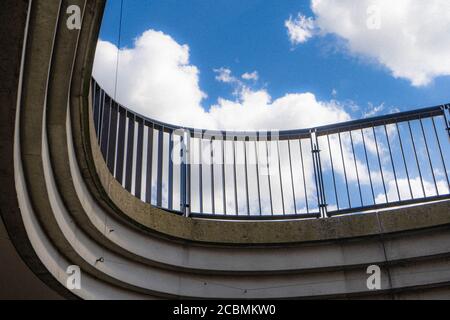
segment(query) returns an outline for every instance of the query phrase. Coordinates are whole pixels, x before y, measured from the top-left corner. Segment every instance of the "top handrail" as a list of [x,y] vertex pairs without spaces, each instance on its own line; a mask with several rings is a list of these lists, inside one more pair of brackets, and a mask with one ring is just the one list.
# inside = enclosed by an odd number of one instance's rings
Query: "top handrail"
[[[419,118],[436,116],[444,114],[444,108],[450,108],[450,103],[431,107],[423,108],[363,119],[353,120],[326,125],[301,129],[285,130],[281,130],[277,131],[277,136],[281,140],[289,139],[299,137],[308,137],[311,132],[315,132],[318,135],[331,134],[351,130],[355,130],[369,128],[373,126],[389,124],[395,123],[401,121],[415,120]],[[152,123],[154,127],[162,128],[166,131],[188,131],[191,136],[200,134],[205,137],[224,137],[245,138],[251,136],[260,138],[260,132],[268,132],[277,130],[279,129],[271,129],[251,130],[247,131],[241,130],[226,130],[195,128],[184,126],[171,124],[142,115],[115,101],[120,107],[126,110],[129,114],[133,114],[137,118],[139,118],[148,123]],[[102,89],[98,82],[93,77],[93,81]]]

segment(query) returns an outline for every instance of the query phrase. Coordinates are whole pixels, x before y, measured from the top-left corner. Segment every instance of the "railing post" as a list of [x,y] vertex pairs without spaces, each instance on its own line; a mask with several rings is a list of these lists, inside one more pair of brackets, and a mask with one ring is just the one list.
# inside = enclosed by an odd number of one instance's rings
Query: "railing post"
[[168,182],[168,208],[169,210],[173,210],[173,201],[174,171],[174,161],[173,157],[174,143],[174,134],[172,130],[169,135],[169,154],[168,159],[169,163]]
[[185,132],[183,132],[183,133],[180,137],[180,157],[181,161],[180,166],[180,210],[183,214],[185,217],[186,213],[186,181],[185,177],[186,173],[186,168],[185,163],[186,157],[185,136]]
[[449,115],[446,113],[450,113],[450,104],[445,104],[447,105],[443,105],[442,108],[443,113],[446,127],[446,130],[450,139],[450,122]]
[[163,149],[164,145],[164,128],[162,125],[159,129],[158,134],[158,148],[157,169],[157,205],[158,207],[162,207],[163,194],[163,173],[164,161],[163,163],[164,155],[163,157],[164,151]]
[[185,131],[181,137],[181,160],[182,158],[181,167],[181,194],[180,201],[181,199],[180,208],[184,216],[189,217],[190,215],[190,200],[189,202],[191,192],[190,187],[190,178],[189,174],[190,170],[188,170],[188,166],[190,166],[190,131]]
[[310,132],[312,158],[313,160],[313,164],[315,179],[317,195],[319,211],[322,218],[328,218],[328,206],[326,202],[326,199],[324,185],[322,168],[320,155],[321,149],[320,151],[317,135],[315,129]]

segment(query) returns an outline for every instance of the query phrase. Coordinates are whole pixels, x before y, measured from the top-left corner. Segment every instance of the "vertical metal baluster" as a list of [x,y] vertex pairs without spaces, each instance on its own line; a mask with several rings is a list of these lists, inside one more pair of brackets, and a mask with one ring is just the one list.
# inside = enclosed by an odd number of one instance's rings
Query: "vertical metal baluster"
[[281,160],[279,144],[279,140],[277,139],[276,144],[277,142],[278,165],[279,167],[279,176],[281,193],[281,197],[283,214],[284,216],[286,213],[285,209],[284,194],[282,177]]
[[424,185],[423,179],[419,162],[417,155],[417,153],[413,135],[411,125],[409,120],[408,122],[408,126],[411,139],[413,147],[414,153],[415,158],[419,174],[420,177],[423,194],[424,197],[427,197],[425,190]]
[[154,133],[153,124],[149,122],[148,129],[147,154],[147,160],[146,167],[147,165],[146,176],[146,202],[150,204],[152,203],[152,179],[153,179],[152,175],[153,165],[153,135]]
[[246,137],[243,142],[244,146],[244,154],[245,176],[246,192],[247,210],[247,215],[250,216],[250,204],[249,197],[248,178],[248,174],[247,151],[247,141]]
[[96,125],[97,131],[97,142],[100,143],[101,139],[101,126],[102,112],[103,94],[104,94],[102,89],[99,94],[99,104],[98,117]]
[[108,158],[108,149],[109,133],[110,117],[111,109],[110,102],[111,104],[111,100],[108,96],[108,103],[105,102],[105,103],[102,122],[102,133],[100,147],[103,156],[106,162]]
[[375,195],[373,184],[371,176],[370,166],[368,158],[368,154],[366,145],[364,133],[363,129],[361,129],[362,138],[363,142],[364,149],[366,162],[368,173],[371,189],[372,194],[373,198],[373,202],[374,206],[376,204],[376,200]]
[[223,207],[224,215],[227,215],[227,206],[226,187],[226,176],[225,167],[226,163],[225,148],[225,134],[222,134],[222,143],[221,141],[222,149],[222,182],[223,202]]
[[180,147],[181,145],[180,154],[181,161],[180,172],[180,207],[181,211],[184,216],[189,216],[188,208],[189,210],[188,197],[189,188],[188,179],[188,171],[187,167],[190,162],[190,154],[188,144],[190,133],[189,131],[184,131],[180,136]]
[[187,192],[187,206],[188,210],[186,214],[188,218],[192,211],[192,184],[191,173],[192,175],[191,167],[191,163],[192,159],[191,154],[191,147],[192,143],[190,130],[189,132],[188,130],[187,139],[187,162],[188,160],[187,167],[187,171],[186,176],[187,180],[187,184],[186,188]]
[[350,195],[348,180],[347,175],[345,162],[343,150],[341,138],[341,132],[339,132],[338,135],[340,147],[342,161],[344,172],[345,181],[346,185],[347,195],[349,204],[349,208],[352,208],[351,200]]
[[319,212],[321,216],[322,214],[322,210],[320,200],[320,194],[319,187],[320,189],[318,178],[317,180],[317,175],[316,156],[316,150],[313,139],[313,133],[311,130],[310,134],[310,138],[309,138],[311,145],[311,154],[313,162],[314,176],[314,180],[316,188],[317,206],[319,208]]
[[361,206],[365,206],[364,205],[362,194],[362,191],[361,186],[359,173],[356,156],[355,152],[354,143],[352,135],[352,131],[349,131],[351,143],[352,150],[354,161],[356,172],[358,185],[360,198]]
[[314,177],[315,180],[316,194],[319,213],[322,217],[322,203],[320,193],[320,184],[318,176],[317,160],[316,157],[317,151],[317,147],[315,144],[314,140],[315,132],[311,131],[310,134],[311,153],[313,161]]
[[326,218],[328,217],[328,207],[327,203],[325,190],[324,185],[323,172],[320,153],[321,151],[317,134],[315,136],[316,138],[317,152],[316,156],[318,164],[318,168],[319,180],[321,191],[321,201],[323,216],[321,217]]
[[157,179],[157,205],[158,207],[162,207],[162,203],[163,175],[163,156],[164,134],[164,127],[160,127],[159,129],[158,136],[158,158]]
[[262,216],[262,205],[261,200],[260,183],[260,179],[259,162],[259,158],[258,153],[259,155],[258,148],[258,135],[254,143],[255,145],[255,150],[256,168],[257,185],[258,199],[260,216]]
[[118,127],[119,125],[118,134],[117,151],[116,174],[116,178],[121,185],[123,184],[124,156],[125,158],[125,142],[126,136],[125,138],[126,122],[126,111],[123,107],[119,106],[119,121]]
[[273,204],[272,194],[271,181],[270,165],[269,154],[269,140],[267,137],[266,144],[267,163],[268,176],[269,192],[270,199],[271,213],[272,217],[274,215]]
[[396,123],[396,128],[398,135],[400,144],[401,152],[404,164],[407,177],[408,181],[409,191],[410,191],[411,199],[414,199],[413,191],[412,190],[411,181],[407,164],[404,151],[403,142],[401,136],[401,134],[399,128],[398,123]]
[[97,120],[95,126],[96,124],[97,132],[97,140],[99,139],[101,132],[101,126],[100,128],[101,119],[102,113],[101,115],[103,99],[104,92],[102,88],[100,86],[97,94],[98,114]]
[[293,199],[294,209],[294,213],[297,214],[296,198],[295,191],[294,179],[292,163],[291,150],[290,141],[289,139],[287,140],[288,146],[288,152],[289,160],[290,172],[292,188]]
[[113,102],[111,108],[110,123],[110,127],[108,147],[108,153],[107,164],[110,171],[114,176],[115,165],[116,161],[116,157],[117,135],[117,115],[118,111],[116,102]]
[[235,208],[236,214],[238,217],[239,213],[238,192],[237,187],[238,187],[237,178],[237,174],[236,155],[236,143],[237,139],[235,136],[233,139],[233,154],[234,162],[233,160],[234,168],[234,183],[235,201]]
[[203,134],[201,134],[200,137],[197,137],[199,142],[198,141],[199,155],[199,203],[200,213],[202,214],[204,213],[203,206],[203,140],[202,138]]
[[329,155],[331,163],[332,174],[334,187],[336,201],[337,205],[337,209],[338,211],[340,210],[339,201],[337,190],[336,180],[335,175],[333,159],[331,150],[331,146],[330,142],[329,135],[327,135],[327,139],[328,145]]
[[144,123],[143,119],[139,118],[137,119],[138,127],[137,147],[136,154],[136,164],[135,187],[135,196],[140,199],[141,199],[142,180],[142,176],[143,154],[143,150],[144,128]]
[[429,150],[428,141],[425,132],[422,119],[421,117],[419,120],[421,128],[421,131],[424,139],[426,151],[429,162],[430,168],[432,175],[436,192],[436,195],[439,196],[439,192],[437,184],[437,181],[435,176],[434,167],[432,163],[431,156]]
[[214,168],[214,147],[213,143],[214,139],[215,138],[211,137],[210,142],[210,154],[211,162],[210,166],[211,172],[211,196],[212,214],[214,215],[216,210],[215,209],[215,187]]
[[187,148],[185,142],[185,132],[182,132],[184,133],[180,135],[180,161],[181,159],[180,166],[180,186],[179,184],[180,190],[180,211],[184,214],[182,215],[186,215],[186,172],[187,152]]
[[103,127],[103,119],[105,100],[106,94],[102,89],[101,91],[100,97],[100,101],[99,120],[98,126],[99,130],[99,133],[97,137],[98,139],[99,144],[101,144]]
[[177,154],[174,150],[174,157],[176,153],[179,158],[179,175],[180,173],[179,179],[178,186],[174,184],[174,190],[178,189],[179,193],[179,197],[180,213],[186,216],[186,196],[185,198],[186,190],[185,192],[186,186],[186,166],[185,162],[186,160],[185,153],[186,155],[185,136],[185,131],[183,130],[182,132],[178,132],[179,138],[179,150]]
[[372,131],[373,131],[376,148],[378,160],[379,166],[380,171],[383,185],[385,195],[386,203],[389,203],[386,186],[385,182],[384,177],[381,160],[379,150],[377,139],[376,132],[374,127],[372,127]]
[[96,134],[97,140],[98,138],[100,133],[99,130],[99,124],[100,104],[100,97],[102,92],[97,83],[93,82],[95,83],[94,96],[93,102],[94,104],[94,111],[93,115],[94,119],[94,123]]
[[169,152],[168,159],[169,163],[168,184],[168,208],[169,210],[173,210],[173,200],[174,180],[173,182],[174,176],[174,163],[173,159],[174,153],[174,135],[172,129],[169,134]]
[[435,121],[433,116],[432,119],[432,120],[434,131],[436,138],[440,154],[441,159],[443,166],[447,182],[450,191],[450,181],[445,162],[442,150],[442,148],[437,131]]
[[309,213],[309,205],[307,189],[305,171],[303,155],[302,144],[301,139],[299,139],[300,153],[301,158],[302,170],[303,180],[305,197],[305,201],[307,212],[308,215]]
[[445,104],[442,108],[443,115],[445,123],[447,133],[450,141],[450,120],[448,118],[446,110],[450,110],[450,104],[446,105]]
[[[96,98],[96,84],[94,80],[92,78],[91,81],[91,96],[92,110],[92,111],[94,115],[96,104],[95,105]],[[95,115],[94,118],[95,119]],[[94,121],[95,124],[95,120]]]
[[133,160],[134,144],[135,122],[135,118],[134,114],[127,111],[128,124],[127,143],[126,158],[125,181],[125,187],[130,193],[132,190],[132,178]]
[[112,119],[113,107],[112,109],[113,100],[111,99],[109,99],[108,114],[108,121],[106,137],[106,147],[105,162],[108,162],[110,149],[111,131]]
[[94,121],[94,128],[95,126],[95,112],[96,106],[95,102],[96,92],[95,93],[96,86],[95,81],[92,79],[91,78],[90,85],[90,101],[92,105],[92,113]]
[[120,106],[117,102],[116,105],[116,117],[115,122],[116,120],[115,131],[115,142],[114,153],[113,168],[114,176],[116,179],[117,175],[117,167],[119,159],[119,135],[120,123],[119,125],[120,117]]
[[399,189],[398,180],[396,172],[395,165],[393,159],[392,151],[388,133],[387,131],[387,127],[388,126],[384,125],[384,130],[385,132],[388,145],[389,155],[390,153],[390,158],[392,165],[395,180],[396,188],[397,192],[399,201],[401,201],[401,198]]
[[191,169],[192,155],[191,151],[192,143],[191,135],[190,131],[188,131],[186,136],[187,142],[186,140],[187,151],[186,149],[187,167],[186,177],[187,181],[187,201],[186,199],[187,205],[186,203],[187,211],[186,216],[189,217],[192,211],[192,186],[191,173],[192,173]]

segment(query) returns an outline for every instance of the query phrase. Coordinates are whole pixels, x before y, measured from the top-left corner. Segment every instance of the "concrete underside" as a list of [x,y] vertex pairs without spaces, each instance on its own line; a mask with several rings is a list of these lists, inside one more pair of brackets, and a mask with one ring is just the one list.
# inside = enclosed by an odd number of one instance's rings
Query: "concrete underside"
[[[59,1],[33,0],[28,11],[29,1],[5,0],[0,3],[2,43],[1,69],[7,78],[1,81],[1,104],[5,111],[0,119],[0,183],[7,188],[0,195],[0,209],[6,230],[0,225],[1,252],[0,297],[21,298],[80,298],[84,299],[229,298],[255,299],[260,298],[380,298],[385,299],[450,298],[450,202],[444,202],[369,214],[304,221],[246,222],[195,220],[173,215],[141,202],[128,193],[111,176],[96,144],[89,101],[89,84],[95,47],[105,1],[65,0]],[[83,9],[84,18],[82,31],[70,31],[65,27],[66,7],[75,3]],[[382,268],[382,290],[374,292],[366,288],[366,267],[375,264]],[[82,289],[71,292],[64,287],[67,277],[66,270],[69,265],[79,265],[82,271]],[[26,285],[18,284],[17,279],[26,279]]]

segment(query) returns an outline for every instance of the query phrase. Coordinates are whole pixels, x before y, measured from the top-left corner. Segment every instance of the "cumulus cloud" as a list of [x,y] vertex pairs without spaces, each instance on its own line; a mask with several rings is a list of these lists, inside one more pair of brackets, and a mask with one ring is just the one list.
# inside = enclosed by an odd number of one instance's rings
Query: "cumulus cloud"
[[296,18],[291,17],[285,21],[285,25],[288,31],[289,38],[292,44],[296,45],[299,44],[304,43],[308,41],[308,39],[312,38],[314,34],[315,24],[314,19],[310,17],[307,17],[299,13]]
[[[294,129],[321,125],[349,120],[350,116],[345,110],[343,105],[335,101],[319,101],[312,92],[295,92],[273,99],[267,89],[252,89],[244,83],[249,80],[255,80],[259,77],[257,72],[247,73],[237,78],[228,67],[216,69],[216,80],[233,86],[236,95],[234,100],[220,98],[211,106],[204,106],[205,94],[199,86],[200,70],[190,63],[190,46],[178,44],[172,37],[159,31],[149,30],[136,39],[133,47],[120,49],[120,65],[118,75],[118,87],[116,100],[139,113],[166,122],[186,126],[214,129],[256,130],[263,129]],[[118,48],[109,42],[98,41],[93,73],[95,78],[108,93],[114,95],[115,69]]]
[[280,98],[273,100],[266,90],[262,90],[254,91],[248,88],[244,88],[241,93],[237,101],[228,100],[220,98],[217,104],[211,106],[210,115],[218,122],[220,127],[236,130],[243,129],[266,129],[281,128],[285,129],[304,128],[321,125],[328,123],[342,122],[350,119],[350,116],[346,113],[341,105],[335,101],[327,102],[318,101],[313,93],[297,93],[287,94]]
[[[201,102],[207,96],[199,87],[199,69],[189,63],[189,47],[185,45],[179,45],[169,36],[161,32],[149,30],[136,39],[134,47],[120,50],[120,66],[118,75],[117,100],[121,103],[139,113],[168,122],[185,123],[189,125],[200,125],[209,121],[209,117],[201,106]],[[109,42],[99,41],[97,47],[93,75],[110,95],[114,95],[115,64],[117,53],[117,47]]]
[[394,1],[386,0],[311,0],[311,9],[316,17],[308,18],[300,15],[297,23],[293,21],[286,25],[289,32],[291,41],[297,39],[294,43],[301,43],[311,38],[311,29],[313,25],[317,28],[316,34],[326,35],[331,34],[345,40],[347,50],[351,55],[373,61],[387,68],[395,78],[407,79],[415,86],[425,86],[438,76],[450,76],[450,1],[444,0],[398,0]]

